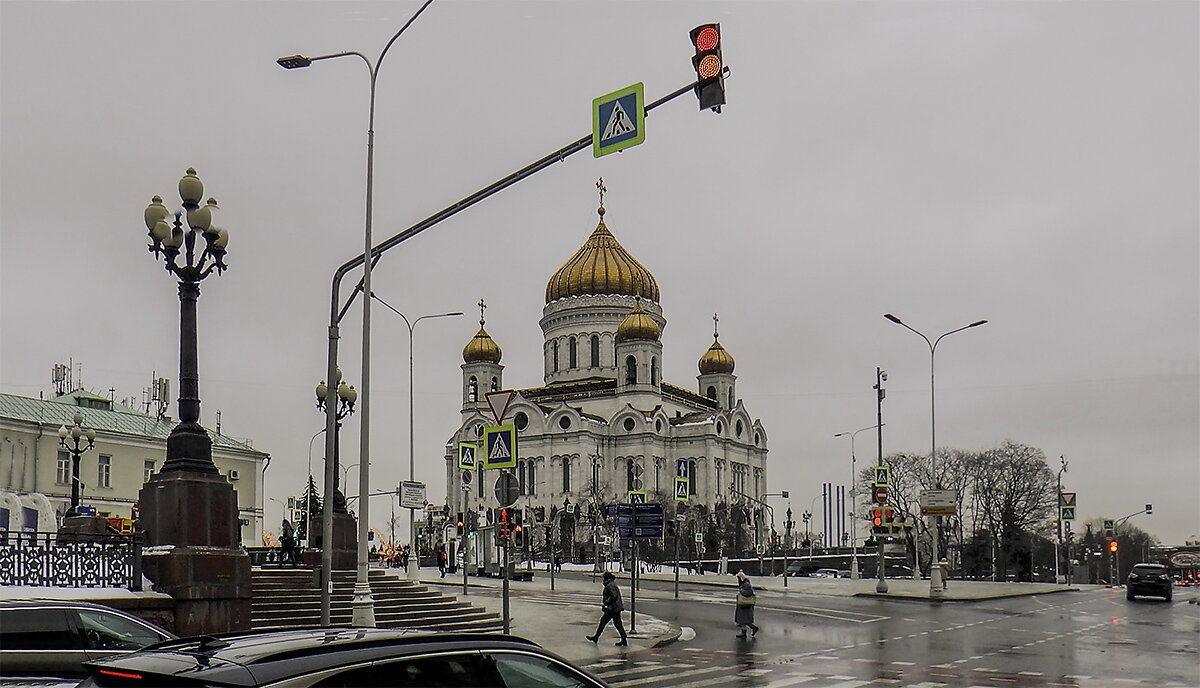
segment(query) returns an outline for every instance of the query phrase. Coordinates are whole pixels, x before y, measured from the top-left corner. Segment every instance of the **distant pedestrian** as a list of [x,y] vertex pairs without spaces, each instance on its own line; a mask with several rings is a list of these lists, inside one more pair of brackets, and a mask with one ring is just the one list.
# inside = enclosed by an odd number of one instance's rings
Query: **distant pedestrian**
[[444,578],[446,572],[448,560],[447,551],[446,553],[445,545],[440,545],[437,554],[437,562],[440,573],[440,577]]
[[407,545],[401,548],[399,559],[401,568],[407,571],[410,556],[409,552],[409,548]]
[[620,640],[614,645],[619,646],[627,646],[627,635],[623,625],[621,614],[624,608],[619,587],[616,581],[616,576],[611,572],[604,572],[603,577],[604,584],[602,599],[602,609],[603,613],[594,635],[586,636],[589,641],[597,644],[599,637],[611,619],[620,636]]
[[740,569],[737,574],[739,590],[734,620],[742,632],[735,637],[743,639],[747,637],[746,632],[748,626],[752,633],[755,637],[760,628],[754,623],[754,609],[756,600],[754,589],[749,579]]
[[281,533],[280,540],[281,548],[280,567],[286,562],[293,567],[297,565],[295,547],[296,543],[294,530],[288,519],[283,519],[281,526]]
[[556,572],[561,572],[562,568],[561,558],[559,554],[555,553],[553,556],[553,567]]

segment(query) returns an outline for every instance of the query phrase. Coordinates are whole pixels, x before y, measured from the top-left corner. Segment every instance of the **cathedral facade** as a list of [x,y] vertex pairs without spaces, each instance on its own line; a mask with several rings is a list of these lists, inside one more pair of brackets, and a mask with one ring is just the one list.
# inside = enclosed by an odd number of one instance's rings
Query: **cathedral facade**
[[[584,541],[604,505],[629,502],[629,492],[644,492],[646,501],[663,503],[669,516],[676,512],[676,476],[683,459],[689,478],[686,506],[707,514],[742,495],[760,501],[766,492],[767,435],[760,421],[752,417],[736,393],[735,361],[719,342],[715,324],[713,341],[698,359],[698,378],[693,390],[662,380],[664,352],[660,336],[666,325],[656,278],[621,246],[605,224],[602,196],[598,225],[580,249],[549,278],[540,325],[544,336],[542,385],[516,389],[501,421],[517,429],[516,475],[522,494],[515,506],[525,508],[525,523],[550,524],[558,528],[564,542],[574,539],[576,524]],[[488,510],[498,506],[493,487],[500,471],[476,468],[467,484],[457,463],[460,442],[482,445],[484,428],[495,424],[486,393],[506,389],[501,347],[487,334],[481,301],[480,329],[463,349],[461,422],[445,446],[447,501],[451,512],[483,514],[478,523],[486,526]],[[532,529],[539,541],[543,528]]]

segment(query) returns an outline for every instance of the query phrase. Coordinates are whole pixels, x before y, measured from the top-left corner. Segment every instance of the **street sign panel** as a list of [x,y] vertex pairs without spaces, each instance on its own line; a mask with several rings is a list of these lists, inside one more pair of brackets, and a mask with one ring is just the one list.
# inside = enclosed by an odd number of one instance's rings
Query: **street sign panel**
[[884,485],[882,486],[876,486],[874,492],[874,498],[877,503],[882,504],[886,504],[888,497],[888,487]]
[[875,466],[873,469],[875,478],[874,479],[874,485],[877,487],[887,487],[890,483],[890,470],[888,466]]
[[1076,507],[1072,506],[1064,506],[1060,508],[1060,519],[1066,521],[1070,521],[1075,519],[1075,511]]
[[688,501],[689,486],[689,482],[688,478],[683,478],[677,477],[675,480],[675,501]]
[[953,490],[922,490],[919,496],[919,502],[922,515],[953,515],[957,513],[957,493]]
[[459,455],[458,468],[466,470],[473,470],[476,465],[476,459],[477,445],[471,443],[459,442]]
[[409,481],[403,481],[400,485],[400,500],[402,508],[419,509],[424,507],[426,503],[426,486],[423,482]]
[[1061,492],[1059,504],[1060,507],[1074,507],[1077,505],[1076,500],[1076,492]]
[[628,492],[628,500],[630,504],[645,504],[647,495],[645,491],[636,490]]
[[694,540],[697,544],[701,544],[703,541],[703,534],[699,532],[697,532],[694,536]]
[[488,404],[498,425],[502,423],[503,418],[512,399],[515,394],[515,390],[502,390],[498,391],[488,392],[484,395]]
[[520,487],[519,482],[515,476],[507,472],[501,472],[495,484],[495,495],[498,502],[502,507],[509,507],[515,504],[520,495]]
[[756,553],[761,556],[766,553],[766,548],[764,544],[756,544]]
[[461,479],[464,486],[468,486],[472,481],[472,470],[463,470],[461,475]]
[[512,468],[516,466],[517,443],[517,435],[515,426],[510,424],[487,427],[484,432],[484,450],[483,465],[484,469],[507,468]]
[[676,464],[676,478],[682,478],[686,479],[689,478],[689,461],[686,459],[677,459]]
[[594,99],[592,105],[593,133],[593,149],[594,157],[598,157],[642,143],[645,138],[644,84],[639,82],[628,87]]

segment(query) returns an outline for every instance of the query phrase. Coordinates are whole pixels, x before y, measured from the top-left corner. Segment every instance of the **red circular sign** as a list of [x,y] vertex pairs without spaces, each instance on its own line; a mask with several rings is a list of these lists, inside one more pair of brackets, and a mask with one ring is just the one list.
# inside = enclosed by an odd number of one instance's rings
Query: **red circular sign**
[[886,504],[888,495],[888,490],[887,486],[878,486],[875,489],[874,497],[875,495],[875,501],[880,504]]

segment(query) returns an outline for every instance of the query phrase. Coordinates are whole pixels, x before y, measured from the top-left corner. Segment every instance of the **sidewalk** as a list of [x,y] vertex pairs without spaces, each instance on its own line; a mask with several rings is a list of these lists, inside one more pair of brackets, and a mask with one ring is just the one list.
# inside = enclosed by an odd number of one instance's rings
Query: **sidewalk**
[[[584,637],[593,633],[600,616],[601,583],[599,575],[592,576],[591,567],[566,566],[568,577],[555,575],[555,591],[550,591],[550,577],[544,565],[534,569],[533,581],[510,581],[510,630],[514,635],[523,636],[573,661],[592,661],[600,657],[667,645],[679,639],[682,630],[678,625],[638,612],[635,630],[629,633],[629,647],[619,649],[613,645],[618,636],[610,623],[597,645],[590,642]],[[751,577],[754,587],[777,595],[873,596],[931,602],[929,580],[887,579],[888,593],[876,593],[877,579],[846,579],[791,577],[786,580],[776,577]],[[944,596],[935,602],[964,602],[1076,591],[1081,587],[1039,583],[1003,583],[953,580],[948,582]],[[419,576],[423,584],[436,587],[497,614],[502,614],[501,579],[474,576],[469,578],[467,595],[463,598],[462,573],[440,577],[435,569],[422,569]],[[728,589],[732,600],[737,584],[734,575],[681,573],[678,581],[692,585],[703,585]],[[626,629],[630,630],[629,572],[617,572],[627,613],[624,617]],[[640,579],[671,583],[675,580],[674,568],[664,568],[655,573],[643,572]]]

